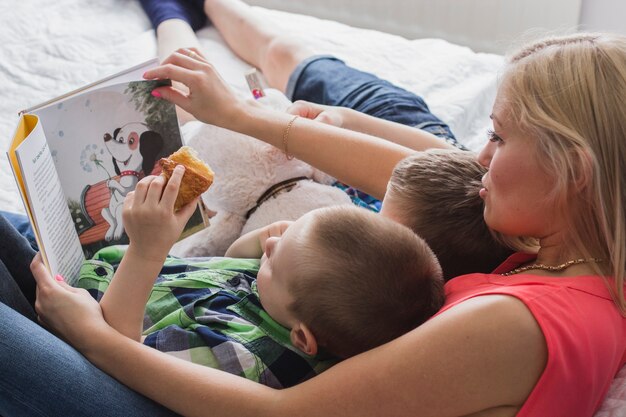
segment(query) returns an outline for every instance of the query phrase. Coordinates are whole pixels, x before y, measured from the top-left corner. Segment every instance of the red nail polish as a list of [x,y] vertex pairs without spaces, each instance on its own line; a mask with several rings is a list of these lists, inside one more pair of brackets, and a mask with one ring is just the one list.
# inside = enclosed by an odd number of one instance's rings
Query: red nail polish
[[151,93],[152,96],[156,98],[161,98],[162,96],[158,91],[154,90]]
[[62,282],[64,281],[64,277],[62,275],[58,274],[55,276],[55,280],[60,281],[58,282]]

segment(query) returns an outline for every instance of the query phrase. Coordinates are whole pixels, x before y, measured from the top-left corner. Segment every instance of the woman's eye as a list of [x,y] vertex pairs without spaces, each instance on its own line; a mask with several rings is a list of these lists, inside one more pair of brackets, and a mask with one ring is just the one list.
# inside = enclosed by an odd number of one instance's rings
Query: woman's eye
[[487,132],[488,140],[492,142],[502,142],[502,138],[496,134],[494,130],[490,129]]

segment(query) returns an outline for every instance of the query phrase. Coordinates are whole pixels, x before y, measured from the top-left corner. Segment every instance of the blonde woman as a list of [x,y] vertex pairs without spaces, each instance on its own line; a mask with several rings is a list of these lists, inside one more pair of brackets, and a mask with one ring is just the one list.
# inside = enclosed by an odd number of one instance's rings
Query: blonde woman
[[[527,248],[529,240],[537,244],[532,253],[516,253],[491,274],[471,274],[458,277],[446,284],[447,303],[432,320],[390,343],[347,360],[297,386],[284,390],[276,390],[155,351],[116,333],[104,320],[97,303],[88,295],[59,283],[47,274],[38,258],[31,266],[39,288],[37,307],[39,318],[98,367],[138,393],[135,400],[125,387],[111,383],[97,397],[101,404],[127,402],[131,415],[169,415],[143,396],[183,415],[240,416],[557,416],[591,416],[599,406],[616,372],[624,363],[626,343],[623,284],[625,266],[626,110],[621,102],[626,95],[626,38],[605,34],[582,34],[540,41],[514,54],[505,68],[492,114],[494,129],[477,159],[488,168],[480,193],[485,202],[485,220],[489,226]],[[147,73],[146,78],[170,78],[185,85],[191,91],[160,87],[155,94],[178,105],[200,120],[257,137],[370,192],[382,196],[393,166],[412,150],[368,135],[276,112],[238,100],[211,65],[189,50],[181,50]],[[89,386],[105,379],[51,335],[45,341],[49,349],[41,348],[43,335],[30,345],[25,330],[16,329],[17,314],[0,305],[1,374],[8,374],[0,401],[3,416],[26,400],[41,404],[38,379],[70,380],[88,374],[81,386]],[[86,389],[74,385],[54,401],[73,405],[72,415],[87,415],[94,410],[78,399]],[[62,352],[54,357],[65,366],[41,368],[48,352]],[[34,374],[9,371],[31,366]]]

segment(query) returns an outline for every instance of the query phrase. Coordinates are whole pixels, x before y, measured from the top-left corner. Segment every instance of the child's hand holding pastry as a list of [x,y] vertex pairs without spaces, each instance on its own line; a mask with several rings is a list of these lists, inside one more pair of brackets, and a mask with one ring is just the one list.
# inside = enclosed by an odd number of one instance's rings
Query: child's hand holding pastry
[[207,190],[213,182],[214,174],[208,165],[198,157],[197,152],[192,148],[188,146],[183,146],[177,151],[166,158],[159,159],[159,163],[162,169],[162,175],[167,182],[176,166],[181,165],[185,167],[184,177],[179,189],[174,208],[176,212],[191,201],[195,201],[197,197]]
[[172,246],[179,238],[185,225],[193,213],[197,205],[197,197],[175,212],[175,205],[185,170],[185,166],[179,165],[172,172],[169,181],[163,176],[149,176],[142,179],[137,185],[134,191],[128,194],[124,202],[123,215],[124,226],[130,241],[129,251],[147,261],[156,261],[162,263]]

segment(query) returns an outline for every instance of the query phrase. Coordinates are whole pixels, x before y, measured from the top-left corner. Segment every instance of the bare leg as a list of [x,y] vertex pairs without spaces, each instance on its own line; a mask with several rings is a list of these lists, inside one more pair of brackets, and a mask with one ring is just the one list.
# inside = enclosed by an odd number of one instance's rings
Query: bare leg
[[[270,86],[285,91],[288,79],[293,71],[300,62],[314,54],[312,50],[303,39],[299,40],[291,35],[285,36],[276,28],[271,28],[257,13],[254,9],[239,0],[205,0],[205,11],[212,23],[218,30],[228,45],[240,58],[261,70]],[[180,47],[194,47],[199,49],[200,44],[194,32],[189,24],[183,20],[177,19],[168,19],[159,24],[156,30],[157,34],[159,58],[162,60]]]
[[[160,62],[178,49],[183,47],[200,49],[200,45],[197,37],[189,24],[183,20],[177,19],[170,19],[162,22],[156,29],[157,39],[157,50]],[[196,120],[194,116],[187,112],[177,106],[176,111],[180,125],[182,125],[189,121]],[[179,89],[187,91],[187,88],[183,84],[175,83],[174,86]]]
[[197,37],[189,24],[183,20],[177,19],[170,19],[162,22],[156,29],[157,39],[157,45],[159,60],[162,61],[168,56],[178,49],[183,47],[200,49],[200,45]]
[[304,41],[284,36],[275,28],[270,28],[251,7],[239,0],[205,0],[205,11],[212,23],[218,30],[231,49],[243,60],[260,69],[271,86],[284,92],[289,77],[297,65],[314,53]]

